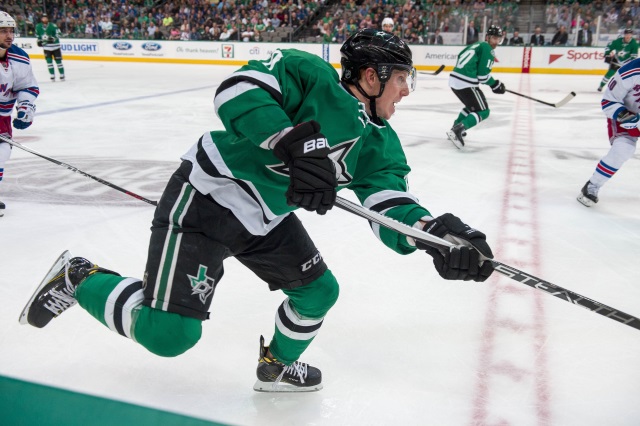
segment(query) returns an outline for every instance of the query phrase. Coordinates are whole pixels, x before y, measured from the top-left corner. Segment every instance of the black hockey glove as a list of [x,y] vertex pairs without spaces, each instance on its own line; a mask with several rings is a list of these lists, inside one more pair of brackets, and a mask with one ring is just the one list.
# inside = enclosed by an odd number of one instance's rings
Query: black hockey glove
[[493,92],[497,94],[504,94],[506,90],[505,85],[501,82],[499,80],[495,80],[495,83],[492,85],[490,87]]
[[37,40],[37,46],[42,47],[43,45],[43,44],[42,40]]
[[609,55],[607,55],[606,57],[605,55],[604,62],[606,63],[610,63],[608,64],[612,63],[613,57]]
[[332,208],[335,202],[337,182],[335,164],[328,156],[330,150],[326,138],[320,131],[320,124],[312,120],[300,124],[287,133],[274,147],[274,154],[288,166],[290,177],[290,184],[286,194],[288,204],[298,206],[310,211],[315,211],[319,214],[323,215]]
[[457,217],[449,213],[447,213],[430,221],[425,225],[423,230],[438,237],[454,243],[457,247],[452,247],[446,252],[429,246],[417,240],[416,247],[425,251],[433,257],[434,266],[442,278],[449,280],[459,280],[483,282],[491,275],[494,269],[491,262],[481,260],[481,254],[484,258],[493,259],[493,254],[487,242],[485,234],[470,227],[464,223]]

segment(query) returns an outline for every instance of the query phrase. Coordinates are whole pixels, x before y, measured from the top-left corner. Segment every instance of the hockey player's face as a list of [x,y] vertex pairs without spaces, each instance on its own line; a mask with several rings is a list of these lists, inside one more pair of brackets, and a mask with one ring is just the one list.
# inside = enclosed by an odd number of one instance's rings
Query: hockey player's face
[[411,77],[407,71],[393,70],[389,79],[386,83],[382,95],[376,99],[376,112],[379,117],[388,120],[395,112],[395,104],[401,101],[403,97],[409,95],[412,83],[411,81]]
[[494,36],[487,36],[487,41],[490,45],[492,49],[495,49],[502,41],[502,37]]
[[0,48],[6,50],[10,48],[12,43],[13,43],[14,37],[14,28],[4,27],[0,29]]

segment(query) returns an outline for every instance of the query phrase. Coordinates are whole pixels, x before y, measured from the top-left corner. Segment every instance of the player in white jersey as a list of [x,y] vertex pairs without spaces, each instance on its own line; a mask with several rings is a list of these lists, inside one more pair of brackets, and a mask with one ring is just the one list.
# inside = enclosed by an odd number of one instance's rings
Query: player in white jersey
[[[11,139],[12,133],[11,115],[15,105],[18,112],[17,116],[13,121],[13,127],[20,129],[25,129],[31,125],[35,112],[35,100],[39,93],[38,85],[32,70],[29,57],[26,52],[13,44],[15,27],[15,20],[5,12],[0,12],[0,134]],[[0,141],[0,184],[3,178],[4,168],[10,156],[11,147],[8,143]],[[0,201],[0,216],[4,216],[5,204]]]
[[640,133],[638,126],[640,120],[638,99],[640,99],[640,59],[635,59],[622,66],[610,80],[604,93],[601,105],[603,111],[607,117],[608,133],[611,147],[608,153],[599,161],[593,174],[582,189],[577,200],[588,207],[598,202],[598,191],[622,166],[627,160],[633,156]]

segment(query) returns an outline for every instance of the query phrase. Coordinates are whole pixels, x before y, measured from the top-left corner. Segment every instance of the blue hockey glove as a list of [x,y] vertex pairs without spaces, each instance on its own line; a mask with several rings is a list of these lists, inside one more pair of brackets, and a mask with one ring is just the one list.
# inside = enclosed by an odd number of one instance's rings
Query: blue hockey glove
[[459,280],[483,282],[491,275],[494,269],[492,263],[486,259],[493,259],[492,251],[487,243],[485,234],[470,227],[464,223],[457,217],[449,213],[447,213],[428,222],[424,227],[424,231],[458,245],[446,251],[431,247],[417,240],[416,247],[425,251],[433,257],[434,266],[442,278],[449,280]]
[[640,120],[640,116],[637,114],[630,111],[623,107],[620,107],[614,114],[613,118],[619,123],[622,128],[629,130],[637,128]]
[[32,123],[34,118],[35,112],[35,105],[29,101],[23,101],[18,104],[17,109],[18,115],[13,121],[13,126],[18,129],[25,129],[29,127]]
[[320,124],[312,120],[300,124],[295,127],[279,140],[274,149],[274,155],[288,165],[290,178],[290,184],[286,194],[288,204],[298,206],[310,211],[315,211],[322,216],[333,207],[336,199],[337,182],[335,165],[332,159],[328,157],[330,149],[325,137],[320,131]]

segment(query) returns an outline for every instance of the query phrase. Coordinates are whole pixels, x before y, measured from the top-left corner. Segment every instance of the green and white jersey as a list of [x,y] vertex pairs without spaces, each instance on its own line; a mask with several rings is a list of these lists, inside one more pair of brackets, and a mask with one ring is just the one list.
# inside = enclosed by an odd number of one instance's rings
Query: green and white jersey
[[629,43],[624,43],[624,38],[620,37],[612,41],[606,46],[605,51],[605,56],[609,56],[612,51],[615,51],[615,55],[619,63],[622,64],[626,62],[637,58],[638,54],[638,42],[632,37]]
[[492,85],[496,82],[490,74],[495,60],[495,54],[489,43],[485,42],[477,42],[466,47],[459,53],[456,65],[450,75],[449,82],[450,87],[457,90],[472,87],[476,87],[482,84]]
[[[363,205],[410,225],[429,214],[408,191],[406,178],[410,170],[398,136],[385,120],[374,123],[367,114],[364,106],[341,85],[336,69],[317,56],[293,49],[277,50],[266,61],[251,61],[223,81],[217,91],[214,101],[215,110],[227,130],[207,132],[182,158],[194,164],[189,182],[200,192],[209,195],[219,204],[230,209],[253,235],[265,235],[286,217],[296,207],[287,205],[285,194],[289,184],[288,169],[271,151],[286,130],[305,121],[316,120],[328,141],[337,170],[339,190],[346,188],[353,190]],[[375,226],[374,231],[386,245],[403,254],[414,250],[400,234]]]
[[60,48],[60,42],[59,38],[61,34],[61,32],[57,26],[50,21],[46,27],[42,23],[36,24],[36,35],[38,40],[42,42],[42,46],[44,50],[51,51],[56,50]]

